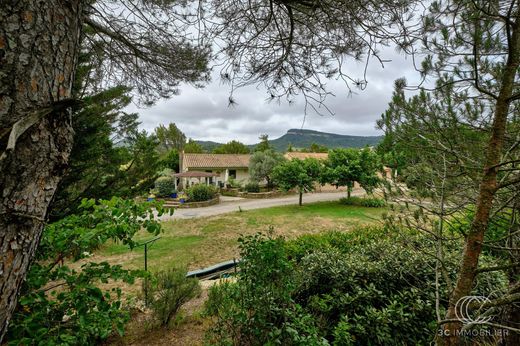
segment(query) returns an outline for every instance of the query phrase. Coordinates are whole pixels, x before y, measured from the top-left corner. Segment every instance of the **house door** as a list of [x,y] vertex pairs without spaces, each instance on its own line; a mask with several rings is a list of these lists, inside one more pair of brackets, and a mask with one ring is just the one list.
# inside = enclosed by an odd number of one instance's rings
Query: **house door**
[[[209,184],[212,185],[213,185],[214,181],[212,180],[215,178],[211,177],[208,177]],[[207,170],[204,172],[211,173],[213,172],[211,170]]]

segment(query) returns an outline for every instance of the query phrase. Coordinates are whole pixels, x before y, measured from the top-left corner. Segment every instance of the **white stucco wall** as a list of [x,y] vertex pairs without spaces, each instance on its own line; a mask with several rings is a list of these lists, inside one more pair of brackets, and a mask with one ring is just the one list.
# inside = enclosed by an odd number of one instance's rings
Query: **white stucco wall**
[[[220,182],[225,183],[226,173],[226,169],[220,168],[206,168],[204,169],[192,169],[199,171],[215,173],[220,174],[219,176],[213,178],[213,184]],[[243,185],[249,181],[249,173],[247,167],[242,169],[236,169],[236,181]],[[196,178],[185,179],[190,185],[199,183],[199,180]],[[205,183],[205,179],[201,179],[201,183]],[[189,169],[185,170],[189,172]],[[231,170],[233,169],[228,169]]]

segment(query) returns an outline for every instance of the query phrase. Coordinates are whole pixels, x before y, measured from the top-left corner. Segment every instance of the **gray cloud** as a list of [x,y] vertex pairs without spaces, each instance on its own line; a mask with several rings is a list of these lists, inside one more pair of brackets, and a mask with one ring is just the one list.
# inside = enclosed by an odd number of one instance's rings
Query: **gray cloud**
[[[161,100],[153,107],[140,109],[133,105],[128,107],[127,111],[138,112],[142,123],[141,128],[151,132],[157,125],[173,122],[189,137],[197,139],[224,142],[234,139],[247,143],[256,143],[259,135],[266,132],[272,139],[281,136],[290,128],[304,128],[334,133],[356,135],[377,135],[381,134],[375,127],[375,122],[385,110],[392,94],[395,79],[406,76],[409,81],[416,76],[411,62],[391,49],[386,49],[383,54],[385,59],[390,59],[383,68],[378,61],[372,58],[367,71],[368,86],[363,91],[354,89],[351,95],[343,82],[334,80],[327,83],[328,87],[336,96],[328,98],[326,104],[335,114],[330,116],[322,109],[323,116],[310,111],[304,117],[304,100],[300,97],[292,106],[286,103],[266,102],[265,90],[253,87],[242,88],[233,94],[238,104],[232,107],[228,106],[230,87],[220,83],[217,72],[214,80],[202,90],[188,86],[181,86],[181,94],[169,100]],[[362,78],[365,64],[358,62],[352,62],[347,70],[353,78]]]

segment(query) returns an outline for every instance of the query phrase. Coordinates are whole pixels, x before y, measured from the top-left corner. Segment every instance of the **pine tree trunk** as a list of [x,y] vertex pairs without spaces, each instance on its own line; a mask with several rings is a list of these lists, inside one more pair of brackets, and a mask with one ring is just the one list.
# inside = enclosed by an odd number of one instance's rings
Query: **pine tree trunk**
[[[72,143],[73,135],[70,110],[64,100],[70,100],[79,46],[82,22],[82,0],[65,1],[55,0],[27,0],[23,1],[2,1],[0,8],[0,21],[2,28],[0,32],[0,157],[0,196],[0,343],[5,335],[10,317],[16,305],[18,293],[39,242],[49,205],[66,166]],[[15,142],[15,147],[7,150],[8,139],[16,132],[21,134]],[[20,124],[30,119],[24,131],[16,131]]]
[[[497,166],[500,162],[504,143],[507,121],[515,77],[520,63],[520,39],[519,20],[516,19],[512,29],[512,38],[510,44],[510,53],[502,75],[500,91],[495,104],[494,118],[491,131],[491,135],[487,147],[485,166],[479,189],[474,219],[465,240],[465,244],[456,284],[450,298],[449,306],[446,316],[447,320],[456,319],[455,306],[460,299],[471,294],[475,278],[485,233],[488,227],[490,214],[497,189]],[[442,343],[446,345],[458,345],[460,341],[459,333],[462,326],[462,322],[451,322],[444,326]]]

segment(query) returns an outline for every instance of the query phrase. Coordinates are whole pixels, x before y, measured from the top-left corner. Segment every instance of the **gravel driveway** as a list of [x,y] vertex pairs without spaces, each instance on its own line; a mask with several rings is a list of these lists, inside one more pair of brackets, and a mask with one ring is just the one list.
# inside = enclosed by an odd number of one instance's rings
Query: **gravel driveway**
[[[221,197],[221,203],[213,206],[198,208],[175,209],[174,215],[163,215],[159,220],[185,219],[218,215],[232,212],[239,211],[239,207],[243,210],[261,209],[278,206],[298,204],[298,195],[292,195],[277,198],[261,199],[249,199],[233,197]],[[346,192],[331,192],[309,193],[304,194],[303,199],[303,204],[324,201],[334,201],[346,196]],[[365,194],[362,189],[355,189],[351,195],[358,196]]]

